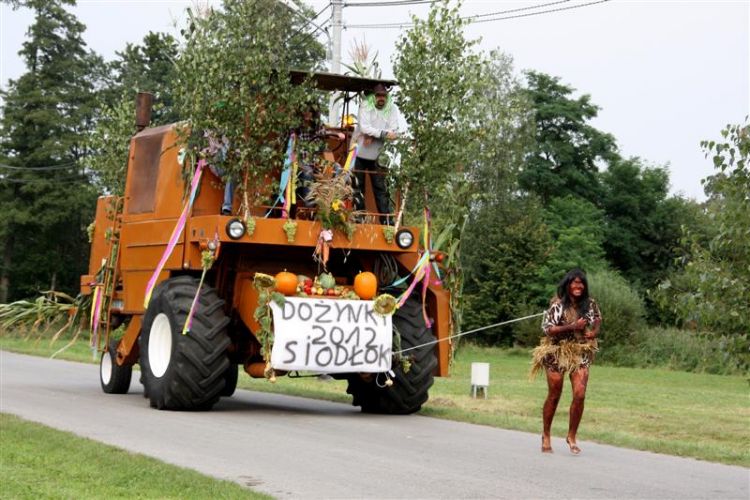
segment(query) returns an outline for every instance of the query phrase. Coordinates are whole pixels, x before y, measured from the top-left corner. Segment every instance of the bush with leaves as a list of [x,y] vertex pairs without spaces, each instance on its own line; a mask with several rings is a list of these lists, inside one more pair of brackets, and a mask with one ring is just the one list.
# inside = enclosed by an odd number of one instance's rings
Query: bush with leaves
[[632,345],[635,334],[646,327],[645,319],[645,309],[643,300],[627,281],[619,273],[609,270],[601,270],[587,274],[590,290],[590,294],[597,302],[603,316],[599,338],[601,352],[598,356],[605,361],[610,357],[606,350],[612,346],[623,345]]
[[621,366],[644,368],[654,368],[658,367],[684,371],[718,374],[741,374],[746,373],[739,364],[728,356],[724,345],[716,340],[710,335],[690,330],[671,328],[652,327],[639,330],[634,335],[630,344],[609,346],[603,361]]
[[134,99],[124,98],[112,106],[105,105],[101,113],[96,127],[87,138],[87,145],[93,153],[86,160],[87,167],[92,171],[95,184],[100,192],[123,195],[125,186],[130,140],[134,132],[134,126],[135,106]]
[[267,183],[282,166],[289,130],[299,125],[302,109],[316,97],[309,85],[293,86],[288,72],[292,69],[313,69],[323,57],[322,47],[309,35],[302,32],[308,9],[300,14],[274,0],[224,0],[222,10],[210,10],[200,15],[189,10],[189,26],[183,33],[186,38],[185,47],[176,64],[175,101],[181,116],[188,120],[191,134],[185,137],[189,152],[194,157],[207,150],[209,136],[227,138],[228,150],[206,159],[212,164],[222,167],[226,175],[242,181],[239,188],[248,194],[250,204],[265,202],[274,188]]

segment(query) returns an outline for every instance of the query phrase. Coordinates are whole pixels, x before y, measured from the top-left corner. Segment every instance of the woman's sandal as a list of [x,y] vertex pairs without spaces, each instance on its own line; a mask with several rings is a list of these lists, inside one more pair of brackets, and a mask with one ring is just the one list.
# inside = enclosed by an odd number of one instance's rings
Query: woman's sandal
[[[545,440],[544,436],[542,436],[542,445],[541,449],[542,453],[553,453],[553,450],[550,443],[550,445],[545,446],[544,442]],[[551,444],[551,439],[550,438],[550,442]]]
[[572,454],[577,455],[581,453],[581,449],[578,447],[576,443],[571,443],[569,439],[570,438],[566,438],[566,442],[568,445]]

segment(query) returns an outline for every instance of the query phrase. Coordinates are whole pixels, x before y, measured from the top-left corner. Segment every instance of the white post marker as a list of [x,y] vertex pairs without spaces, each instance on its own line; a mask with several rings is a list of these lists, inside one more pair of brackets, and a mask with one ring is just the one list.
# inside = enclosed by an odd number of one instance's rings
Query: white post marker
[[271,356],[271,365],[274,369],[311,371],[322,373],[339,373],[360,372],[379,373],[391,370],[392,350],[392,319],[390,315],[382,316],[373,311],[373,301],[333,299],[313,299],[287,296],[283,308],[271,301],[274,325],[274,341]]
[[476,399],[478,389],[481,389],[485,399],[487,399],[487,392],[489,384],[489,363],[477,362],[473,362],[471,365],[471,375],[472,397]]

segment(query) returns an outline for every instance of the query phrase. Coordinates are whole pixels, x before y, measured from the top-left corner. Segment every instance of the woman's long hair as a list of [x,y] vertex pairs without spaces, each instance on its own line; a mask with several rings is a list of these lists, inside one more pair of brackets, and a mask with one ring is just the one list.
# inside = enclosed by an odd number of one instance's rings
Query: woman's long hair
[[561,300],[564,308],[568,309],[573,303],[573,299],[569,296],[568,285],[578,277],[584,285],[584,291],[576,308],[580,317],[588,313],[590,303],[589,296],[589,287],[585,272],[579,268],[574,268],[567,273],[559,283],[557,291],[557,295]]

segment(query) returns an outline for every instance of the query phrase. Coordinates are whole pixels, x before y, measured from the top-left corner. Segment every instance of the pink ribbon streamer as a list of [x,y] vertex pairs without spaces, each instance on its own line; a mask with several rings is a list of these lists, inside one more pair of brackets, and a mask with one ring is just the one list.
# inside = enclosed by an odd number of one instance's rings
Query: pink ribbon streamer
[[98,347],[98,328],[101,315],[101,308],[103,300],[103,291],[100,286],[94,284],[94,301],[92,305],[91,325],[92,333],[92,342],[91,340],[92,347]]
[[423,315],[427,328],[431,328],[432,324],[430,319],[427,314],[426,304],[427,292],[430,281],[431,267],[429,264],[425,266],[425,273],[424,278],[422,282],[422,309]]
[[206,164],[205,159],[198,160],[196,169],[191,182],[191,190],[190,195],[174,228],[164,253],[161,259],[147,285],[144,303],[144,308],[148,307],[154,287],[159,276],[168,259],[171,255],[179,239],[186,224],[187,217],[192,207],[203,170]]

